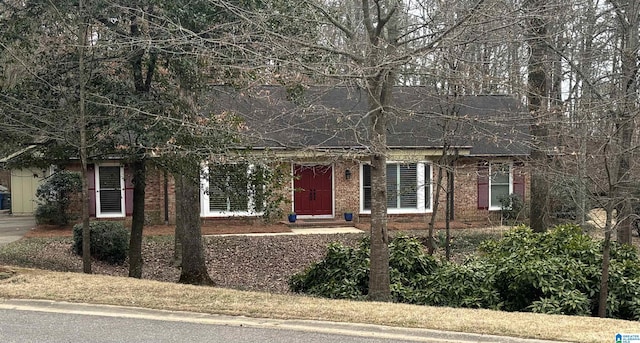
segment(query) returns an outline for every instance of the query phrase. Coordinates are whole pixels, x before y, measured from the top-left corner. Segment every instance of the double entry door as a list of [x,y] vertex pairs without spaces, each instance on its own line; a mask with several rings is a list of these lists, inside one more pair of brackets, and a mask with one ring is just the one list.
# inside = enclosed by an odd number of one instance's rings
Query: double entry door
[[333,195],[332,178],[333,170],[331,166],[323,165],[294,165],[294,210],[297,215],[305,215],[316,216],[333,215]]

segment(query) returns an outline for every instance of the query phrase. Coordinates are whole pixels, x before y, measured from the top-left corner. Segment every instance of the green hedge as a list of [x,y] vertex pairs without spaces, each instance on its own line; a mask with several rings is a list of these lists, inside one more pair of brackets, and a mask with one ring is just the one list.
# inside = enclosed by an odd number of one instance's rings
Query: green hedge
[[[129,240],[129,231],[119,222],[98,221],[90,223],[90,236],[91,256],[99,260],[114,264],[122,264],[127,257]],[[76,224],[73,229],[73,251],[77,254],[81,256],[83,251],[82,246],[83,239],[82,236],[82,224]]]
[[[424,305],[499,309],[507,311],[522,311],[574,315],[593,315],[597,314],[602,258],[602,243],[582,233],[581,227],[573,225],[560,225],[544,233],[536,233],[524,226],[509,231],[500,240],[490,240],[481,244],[475,257],[461,264],[444,261],[438,261],[427,255],[418,240],[402,236],[395,238],[390,245],[390,268],[392,295],[396,301]],[[325,259],[312,265],[304,271],[293,276],[290,280],[291,291],[333,298],[363,299],[367,293],[369,258],[369,245],[365,239],[357,248],[346,247],[336,243],[330,245]],[[608,305],[608,316],[623,319],[640,320],[640,262],[636,250],[629,246],[620,246],[613,244],[611,252]]]
[[81,189],[81,178],[79,173],[70,171],[60,170],[46,179],[37,189],[36,194],[38,201],[38,206],[34,213],[37,224],[49,224],[63,226],[68,224],[72,217],[68,210],[73,195],[78,193]]

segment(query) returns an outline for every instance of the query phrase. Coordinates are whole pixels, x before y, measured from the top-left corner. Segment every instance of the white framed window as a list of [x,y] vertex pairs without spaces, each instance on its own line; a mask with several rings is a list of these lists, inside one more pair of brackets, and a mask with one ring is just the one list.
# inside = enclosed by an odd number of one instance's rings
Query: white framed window
[[201,179],[201,216],[238,216],[261,215],[265,207],[265,187],[262,181],[266,168],[256,165],[240,163],[236,164],[214,165],[205,165]]
[[[430,212],[432,208],[432,168],[430,163],[424,162],[411,163],[391,162],[387,162],[387,211],[391,214],[414,213],[421,213]],[[371,191],[371,166],[367,164],[361,164],[361,193],[361,213],[370,213],[372,192]]]
[[490,201],[489,206],[489,210],[501,210],[502,206],[500,200],[508,196],[513,193],[513,180],[511,171],[512,169],[512,164],[508,162],[491,162],[489,165],[489,197]]
[[125,190],[124,167],[118,164],[98,164],[95,169],[95,184],[96,218],[116,218],[125,216]]

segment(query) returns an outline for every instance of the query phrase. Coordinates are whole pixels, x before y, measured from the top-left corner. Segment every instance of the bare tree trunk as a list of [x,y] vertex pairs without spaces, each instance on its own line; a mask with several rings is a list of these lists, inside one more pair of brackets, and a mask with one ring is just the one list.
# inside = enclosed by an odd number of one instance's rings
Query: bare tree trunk
[[180,175],[182,185],[180,192],[176,194],[176,206],[181,207],[180,212],[183,217],[176,219],[182,221],[184,230],[182,240],[182,268],[179,283],[202,285],[215,285],[208,273],[205,261],[201,230],[201,221],[199,213],[196,209],[199,208],[199,164],[187,166],[187,175]]
[[[144,149],[138,149],[135,153],[135,159],[133,164],[134,174],[133,207],[131,232],[129,250],[129,277],[142,278],[142,240],[145,216],[144,207],[145,202],[146,172],[145,153]],[[143,72],[143,61],[144,49],[138,49],[132,57],[130,61],[135,92],[139,96],[150,92],[157,60],[157,53],[150,53],[145,76]],[[137,17],[132,17],[130,28],[130,32],[131,37],[139,37],[141,34]]]
[[[90,238],[89,202],[89,196],[87,174],[87,163],[86,140],[84,145],[81,142],[81,170],[82,186],[81,195],[82,203],[81,207],[82,225],[82,252],[83,273],[92,274],[90,247],[91,249]],[[84,137],[84,132],[80,134]]]
[[436,220],[437,212],[439,208],[440,191],[442,186],[443,174],[442,162],[442,158],[438,165],[437,172],[436,183],[434,184],[436,188],[434,196],[434,202],[431,220],[430,220],[429,224],[428,239],[428,247],[427,247],[429,255],[433,255],[435,248],[435,241],[433,235]]
[[633,150],[631,148],[633,141],[634,125],[634,117],[638,115],[637,92],[638,87],[636,78],[638,73],[639,29],[640,1],[636,0],[622,1],[622,8],[618,8],[618,19],[622,37],[621,66],[622,73],[620,82],[622,95],[621,107],[617,112],[616,125],[617,145],[618,161],[616,190],[615,195],[618,201],[617,224],[617,239],[619,243],[631,244],[632,208],[630,200],[631,196],[631,175],[630,164]]
[[[599,299],[598,308],[598,316],[602,318],[606,317],[608,290],[609,265],[610,263],[610,251],[613,207],[608,203],[606,210],[605,235],[603,243],[603,256],[601,272],[601,278]],[[611,203],[610,199],[609,203]]]
[[445,254],[446,260],[449,261],[451,256],[451,242],[450,223],[452,218],[453,204],[452,200],[453,194],[453,163],[449,162],[450,158],[447,158],[448,162],[447,173],[446,203],[445,210],[445,229],[446,233]]
[[548,88],[549,80],[546,59],[549,52],[546,43],[548,25],[545,10],[545,0],[529,0],[527,5],[530,18],[528,22],[529,36],[529,44],[531,52],[528,68],[528,109],[533,118],[533,122],[531,126],[531,132],[533,143],[531,158],[533,166],[531,181],[531,196],[530,227],[537,232],[545,231],[548,224],[548,207],[549,185],[545,166],[549,163],[547,153],[548,130],[545,115],[547,105],[545,99],[548,95]]
[[174,266],[179,267],[182,265],[182,252],[183,254],[182,244],[185,228],[184,230],[185,223],[183,219],[185,215],[182,213],[183,206],[179,206],[177,201],[178,195],[183,192],[183,178],[179,175],[174,175],[175,190],[176,196],[176,207],[175,209],[176,221],[174,243]]
[[368,298],[375,301],[391,301],[389,266],[389,256],[388,245],[389,241],[387,229],[387,207],[386,138],[386,118],[385,107],[391,96],[392,85],[387,84],[388,80],[370,80],[372,86],[369,90],[369,104],[373,136],[372,141],[373,154],[371,158],[371,182],[372,186],[371,207],[371,242],[369,287]]
[[[396,79],[394,67],[381,67],[380,62],[384,54],[394,54],[399,34],[397,18],[394,14],[400,5],[396,2],[390,2],[385,17],[380,17],[381,12],[377,13],[377,19],[371,14],[368,1],[362,1],[363,19],[370,45],[365,62],[366,69],[373,75],[365,78],[368,95],[368,105],[371,129],[370,145],[371,151],[371,180],[372,184],[370,272],[368,298],[374,301],[391,301],[388,240],[387,227],[387,175],[386,170],[388,148],[387,143],[387,122],[393,89]],[[381,29],[386,27],[386,32]]]
[[138,152],[141,157],[137,158],[133,164],[133,211],[129,251],[129,277],[142,278],[142,267],[143,263],[142,254],[142,243],[144,223],[146,176],[146,162],[143,151]]
[[92,273],[91,260],[89,214],[89,198],[87,174],[87,167],[88,161],[86,133],[86,104],[85,104],[86,90],[85,50],[88,31],[88,26],[86,22],[84,3],[83,0],[79,0],[78,6],[79,18],[78,39],[80,43],[78,46],[79,65],[78,63],[79,101],[79,118],[78,122],[80,133],[80,153],[81,167],[82,189],[82,221],[83,225],[82,232],[82,246],[83,252],[82,256],[83,266],[83,272],[88,274]]

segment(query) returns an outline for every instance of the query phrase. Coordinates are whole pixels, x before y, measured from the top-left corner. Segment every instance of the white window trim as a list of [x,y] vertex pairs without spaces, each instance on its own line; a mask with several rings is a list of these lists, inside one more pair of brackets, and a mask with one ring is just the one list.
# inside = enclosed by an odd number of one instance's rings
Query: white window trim
[[[387,164],[408,164],[415,163],[417,168],[416,172],[417,186],[416,184],[417,200],[417,208],[387,208],[387,214],[413,214],[432,213],[433,209],[433,166],[431,162],[427,161],[413,161],[409,162],[395,161],[387,161]],[[364,209],[364,190],[363,186],[364,182],[364,173],[363,171],[365,163],[360,163],[360,181],[359,185],[360,199],[360,214],[371,214],[371,209]],[[427,181],[426,177],[428,177],[429,183],[429,204],[426,203],[424,193],[422,189],[427,185]],[[430,175],[426,175],[425,168],[428,164],[430,167]]]
[[498,211],[502,210],[501,205],[496,206],[492,206],[491,202],[492,196],[492,167],[497,164],[503,165],[505,164],[509,166],[509,194],[513,194],[513,161],[491,161],[489,164],[489,173],[488,177],[489,181],[489,195],[488,199],[489,205],[489,211]]
[[[203,162],[200,180],[200,206],[201,210],[200,213],[201,217],[236,217],[259,216],[263,215],[263,211],[256,212],[252,211],[229,211],[211,210],[209,203],[209,195],[208,191],[209,187],[209,165]],[[248,209],[255,208],[255,198],[253,193],[248,184],[247,186],[248,190]],[[255,164],[249,164],[247,170],[247,176],[255,168]]]
[[[96,213],[96,218],[120,218],[125,217],[126,213],[125,189],[124,172],[124,168],[121,164],[115,163],[104,163],[100,164],[96,164],[94,174],[95,193]],[[121,209],[121,213],[101,213],[100,193],[99,172],[100,167],[112,167],[115,166],[120,166],[120,173]]]

